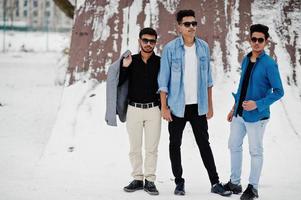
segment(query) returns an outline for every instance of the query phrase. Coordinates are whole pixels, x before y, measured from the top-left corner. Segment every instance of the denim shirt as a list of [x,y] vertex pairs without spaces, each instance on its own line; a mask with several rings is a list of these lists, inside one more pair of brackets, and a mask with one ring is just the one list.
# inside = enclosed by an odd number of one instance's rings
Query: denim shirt
[[[167,93],[167,103],[173,115],[180,117],[184,117],[185,107],[184,75],[185,59],[185,55],[184,42],[182,36],[180,36],[166,44],[164,48],[161,56],[161,60],[160,69],[158,77],[159,92],[162,91]],[[210,63],[210,52],[207,43],[199,38],[195,38],[196,53],[198,61],[197,72],[198,72],[197,77],[197,91],[198,114],[201,115],[207,114],[208,110],[208,88],[213,86]]]
[[[256,102],[257,108],[253,110],[249,111],[243,110],[242,117],[246,122],[256,122],[264,118],[270,118],[270,111],[269,106],[273,103],[281,98],[284,94],[284,92],[279,72],[278,67],[274,60],[263,51],[256,60],[256,61],[251,72],[245,100],[252,100]],[[233,94],[235,101],[235,110],[234,115],[238,114],[237,113],[238,104],[241,92],[242,83],[248,64],[250,61],[251,52],[246,56],[245,56],[242,62],[242,71],[239,86],[236,94]]]

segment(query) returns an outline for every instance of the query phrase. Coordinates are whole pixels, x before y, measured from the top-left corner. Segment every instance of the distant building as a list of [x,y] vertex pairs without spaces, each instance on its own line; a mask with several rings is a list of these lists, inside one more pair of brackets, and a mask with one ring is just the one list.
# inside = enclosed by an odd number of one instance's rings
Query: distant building
[[72,27],[73,20],[65,16],[65,14],[56,6],[52,0],[0,0],[0,29],[4,29],[4,17],[5,19],[6,29],[25,30],[60,31],[70,31]]

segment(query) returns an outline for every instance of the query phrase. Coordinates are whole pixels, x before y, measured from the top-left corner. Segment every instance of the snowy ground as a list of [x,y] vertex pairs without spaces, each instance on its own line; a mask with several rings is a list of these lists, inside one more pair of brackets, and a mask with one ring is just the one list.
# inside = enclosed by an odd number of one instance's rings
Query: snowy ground
[[54,122],[55,123],[63,88],[62,86],[55,86],[54,82],[56,75],[56,61],[58,57],[57,53],[9,53],[7,54],[0,54],[0,102],[1,104],[0,111],[0,191],[1,195],[0,199],[29,199],[25,193],[28,191],[27,185],[32,179],[35,172],[35,166],[40,159],[51,133]]
[[55,52],[59,50],[61,50],[69,46],[67,45],[66,47],[66,41],[69,41],[70,34],[69,33],[65,33],[47,32],[49,33],[41,32],[25,32],[7,31],[6,30],[5,35],[1,29],[0,36],[0,49],[2,52],[4,48],[6,52],[16,52],[20,51],[33,52],[41,52],[50,51]]
[[[160,192],[159,197],[152,197],[142,191],[129,194],[122,191],[122,187],[126,185],[131,179],[128,158],[128,140],[124,124],[120,124],[117,128],[106,126],[104,121],[105,101],[105,84],[100,84],[94,81],[81,82],[66,88],[55,86],[55,61],[59,57],[57,53],[35,53],[31,54],[19,53],[0,54],[0,101],[3,105],[0,109],[0,170],[0,187],[1,199],[9,200],[24,199],[50,199],[72,199],[76,200],[89,199],[175,199],[179,198],[190,199],[224,199],[219,196],[210,193],[209,181],[201,161],[190,127],[187,126],[183,140],[183,162],[187,193],[186,197],[175,197],[172,192],[174,188],[168,154],[168,139],[167,124],[163,122],[159,154],[157,186]],[[261,180],[260,195],[261,199],[294,199],[300,195],[301,185],[301,150],[300,139],[291,128],[283,109],[282,103],[278,102],[272,108],[272,116],[265,135],[265,161]],[[224,118],[232,103],[230,92],[235,86],[221,80],[214,90],[215,117],[209,122],[210,138],[221,181],[227,181],[229,174],[229,155],[227,147],[227,140],[229,133],[229,125]],[[243,177],[243,186],[247,185],[248,165],[248,150],[245,154]],[[290,107],[300,107],[300,101]],[[239,196],[233,195],[230,199],[239,199]],[[301,125],[294,124],[298,129]],[[301,116],[299,111],[296,115]]]
[[[124,123],[117,127],[108,127],[104,122],[105,104],[105,85],[92,80],[77,83],[69,87],[63,87],[56,84],[61,79],[63,70],[58,66],[58,61],[61,57],[60,47],[54,47],[53,52],[43,52],[41,45],[30,47],[35,51],[31,53],[18,52],[18,48],[5,54],[0,54],[0,195],[0,200],[80,200],[87,199],[91,200],[148,199],[225,199],[217,195],[211,194],[209,180],[199,155],[190,126],[187,125],[183,139],[182,154],[187,196],[177,197],[173,195],[174,187],[168,154],[168,139],[167,124],[163,122],[159,153],[157,186],[161,195],[154,198],[143,191],[127,194],[121,189],[131,181],[128,157],[128,140]],[[301,115],[301,103],[297,96],[296,90],[285,85],[285,97],[272,106],[272,117],[267,128],[264,141],[265,151],[265,158],[259,191],[260,199],[269,200],[297,199],[301,194],[301,126],[298,122]],[[227,147],[227,141],[229,133],[229,125],[226,121],[226,115],[232,104],[231,92],[238,86],[233,82],[234,77],[226,78],[215,69],[214,102],[215,116],[209,123],[210,139],[221,181],[226,182],[229,178],[229,153]],[[246,140],[243,174],[243,186],[246,187],[249,170],[249,158]],[[15,34],[16,38],[11,46],[17,46],[23,36]],[[36,34],[28,45],[35,44],[34,39],[41,41]],[[239,199],[238,195],[234,195],[228,199]]]

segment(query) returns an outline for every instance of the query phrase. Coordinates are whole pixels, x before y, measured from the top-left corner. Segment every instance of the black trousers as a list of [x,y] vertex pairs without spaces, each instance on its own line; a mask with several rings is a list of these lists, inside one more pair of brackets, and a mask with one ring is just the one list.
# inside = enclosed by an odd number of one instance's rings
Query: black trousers
[[196,142],[199,149],[202,160],[204,165],[207,170],[211,184],[212,185],[219,182],[219,178],[217,173],[213,155],[212,152],[209,141],[208,128],[207,122],[206,115],[198,116],[198,108],[196,103],[191,105],[186,105],[185,110],[184,118],[180,118],[173,115],[172,116],[173,121],[168,123],[170,145],[169,143],[169,151],[172,169],[173,174],[175,177],[175,183],[177,184],[185,181],[182,177],[183,171],[181,161],[181,147],[183,131],[185,127],[187,121],[189,121],[192,127]]

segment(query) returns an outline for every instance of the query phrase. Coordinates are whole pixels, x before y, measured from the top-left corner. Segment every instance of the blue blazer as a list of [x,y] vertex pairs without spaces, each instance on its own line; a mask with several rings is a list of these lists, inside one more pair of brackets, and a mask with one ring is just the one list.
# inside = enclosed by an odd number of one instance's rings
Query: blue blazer
[[[243,110],[242,118],[247,122],[254,122],[258,121],[263,118],[270,118],[270,105],[281,98],[284,94],[284,92],[278,68],[278,66],[274,60],[263,51],[257,59],[251,72],[250,78],[245,99],[246,100],[252,100],[256,102],[257,107],[255,110],[249,111]],[[242,71],[238,89],[236,94],[232,93],[235,99],[235,110],[234,115],[238,114],[237,113],[238,104],[240,96],[242,84],[245,73],[250,60],[251,52],[246,56],[245,56],[242,62]]]

